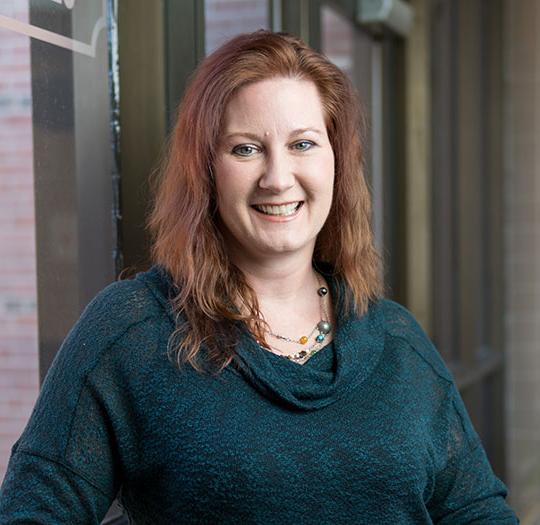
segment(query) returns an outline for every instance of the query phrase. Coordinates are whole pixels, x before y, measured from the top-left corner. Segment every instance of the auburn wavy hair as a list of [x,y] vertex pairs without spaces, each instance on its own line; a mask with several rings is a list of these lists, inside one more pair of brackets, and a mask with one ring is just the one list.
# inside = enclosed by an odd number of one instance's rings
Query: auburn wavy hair
[[[316,241],[314,261],[330,263],[336,277],[344,281],[349,290],[343,305],[361,315],[367,310],[369,302],[382,296],[381,259],[374,246],[371,224],[371,197],[363,173],[363,143],[364,115],[354,88],[344,73],[324,56],[312,49],[296,36],[263,30],[234,37],[203,60],[194,72],[177,111],[176,122],[169,138],[167,152],[161,166],[151,179],[152,206],[147,219],[147,227],[152,238],[151,259],[170,273],[178,292],[172,301],[176,317],[176,327],[169,340],[168,349],[175,356],[178,366],[188,363],[199,372],[209,371],[219,373],[235,359],[235,347],[242,330],[248,327],[256,338],[264,344],[266,323],[262,317],[255,292],[248,284],[241,270],[229,260],[218,221],[215,187],[211,174],[228,101],[244,86],[269,78],[282,77],[313,81],[322,100],[328,135],[335,157],[335,176],[333,201],[328,218]],[[234,305],[234,297],[242,297],[248,314],[241,314]]]

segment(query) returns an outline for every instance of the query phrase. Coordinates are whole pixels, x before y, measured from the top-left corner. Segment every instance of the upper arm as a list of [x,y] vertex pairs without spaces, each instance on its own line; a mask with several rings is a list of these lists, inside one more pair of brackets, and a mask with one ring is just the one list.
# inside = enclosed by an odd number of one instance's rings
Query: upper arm
[[[89,524],[100,523],[118,492],[121,481],[121,475],[116,460],[117,455],[111,430],[110,415],[103,401],[103,392],[98,392],[72,369],[69,358],[62,366],[57,362],[47,377],[25,430],[13,448],[5,478],[0,491],[0,523],[8,525],[21,523],[58,524]],[[70,352],[69,344],[63,346],[63,351]]]
[[7,473],[0,491],[0,522],[4,525],[52,524],[87,525],[100,523],[115,497],[105,493],[92,480],[86,479],[63,463],[29,452],[18,450],[11,455]]
[[519,522],[505,500],[508,489],[494,474],[478,435],[473,426],[455,383],[454,378],[430,339],[411,313],[401,305],[390,300],[384,300],[383,305],[385,312],[387,329],[391,335],[403,339],[415,353],[426,363],[437,378],[437,385],[444,385],[445,395],[441,396],[437,416],[434,421],[432,432],[436,457],[433,486],[426,506],[434,522],[446,525],[456,525],[474,523],[496,523],[513,524]]
[[100,523],[119,490],[122,481],[115,423],[123,414],[111,406],[111,400],[120,399],[124,391],[121,377],[116,376],[105,356],[112,354],[116,342],[133,327],[155,314],[148,302],[148,291],[142,283],[124,282],[114,283],[98,294],[88,306],[65,338],[47,374],[27,425],[12,451],[6,475],[0,491],[0,524],[30,523],[53,524],[66,523]]
[[433,491],[427,505],[428,510],[434,522],[443,525],[457,525],[475,523],[484,524],[514,524],[519,522],[515,514],[506,502],[507,489],[503,482],[494,474],[479,437],[473,427],[456,387],[452,384],[452,393],[448,427],[444,442],[445,452],[445,462],[436,470]]

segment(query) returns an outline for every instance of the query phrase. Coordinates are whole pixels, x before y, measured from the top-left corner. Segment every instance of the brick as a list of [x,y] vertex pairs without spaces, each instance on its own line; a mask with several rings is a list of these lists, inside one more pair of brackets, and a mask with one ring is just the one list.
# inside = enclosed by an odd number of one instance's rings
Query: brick
[[28,370],[32,369],[38,371],[38,363],[28,355],[24,353],[11,353],[9,354],[0,354],[0,370],[9,372],[16,369],[23,370]]
[[37,369],[30,369],[28,368],[23,370],[18,370],[6,371],[0,370],[0,391],[6,391],[7,389],[20,388],[25,387],[39,389],[39,374]]
[[[22,426],[29,417],[35,405],[38,396],[35,397],[29,398],[23,403],[17,403],[14,401],[10,403],[4,403],[0,404],[0,419],[11,419],[16,425],[18,421]],[[8,432],[9,428],[5,431]]]
[[[8,417],[16,421],[25,421],[30,415],[35,405],[40,393],[28,390],[28,393],[22,398],[9,400],[1,404],[0,407],[1,412],[0,417]],[[24,394],[20,393],[21,397]]]
[[23,336],[19,335],[15,338],[10,338],[7,340],[2,339],[0,346],[0,355],[20,355],[25,356],[28,360],[38,361],[37,325],[36,328],[36,334],[32,336],[23,338]]

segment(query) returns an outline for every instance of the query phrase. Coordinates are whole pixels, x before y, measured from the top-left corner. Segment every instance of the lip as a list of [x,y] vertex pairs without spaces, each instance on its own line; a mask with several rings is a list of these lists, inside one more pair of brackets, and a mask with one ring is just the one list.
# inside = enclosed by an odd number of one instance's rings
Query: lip
[[283,204],[291,204],[296,202],[300,202],[301,204],[295,212],[294,214],[286,216],[272,215],[268,215],[261,212],[254,208],[253,206],[260,205],[265,205],[278,206],[278,204],[261,204],[251,205],[251,209],[254,214],[258,217],[264,220],[271,222],[277,223],[288,222],[296,219],[301,212],[304,207],[305,201],[291,201]]

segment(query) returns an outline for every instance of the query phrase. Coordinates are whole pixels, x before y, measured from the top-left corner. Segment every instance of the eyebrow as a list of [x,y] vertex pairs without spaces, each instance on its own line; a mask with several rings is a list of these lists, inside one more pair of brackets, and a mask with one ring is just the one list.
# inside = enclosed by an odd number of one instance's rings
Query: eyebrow
[[[249,138],[253,140],[262,141],[262,139],[256,134],[248,132],[231,132],[226,135],[225,138],[227,140],[235,136],[240,136]],[[320,135],[324,135],[322,131],[316,128],[301,128],[291,131],[290,136],[296,135],[307,132],[312,132]]]

